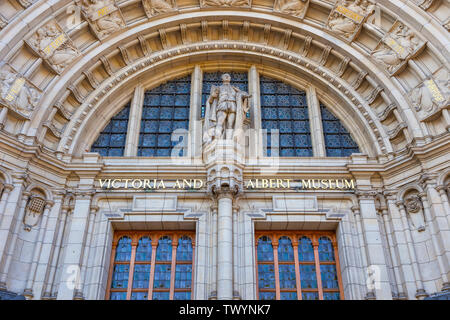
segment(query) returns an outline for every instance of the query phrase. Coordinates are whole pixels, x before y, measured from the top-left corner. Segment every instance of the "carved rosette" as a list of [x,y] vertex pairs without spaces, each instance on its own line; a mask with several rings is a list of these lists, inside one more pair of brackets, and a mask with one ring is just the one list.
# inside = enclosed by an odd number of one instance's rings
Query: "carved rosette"
[[409,28],[399,21],[396,21],[385,36],[381,40],[376,47],[371,53],[372,58],[378,63],[382,64],[390,75],[392,76],[396,75],[405,68],[409,60],[418,55],[425,47],[426,43],[417,37]]
[[84,0],[81,6],[81,10],[90,27],[98,38],[101,40],[121,29],[125,27],[125,20],[122,13],[115,0]]
[[374,11],[375,5],[367,1],[356,0],[351,2],[338,0],[331,11],[325,26],[328,30],[349,42],[353,41],[359,34],[363,25],[367,20],[367,19]]
[[30,119],[33,112],[37,106],[42,95],[42,91],[21,74],[16,71],[12,66],[7,63],[0,66],[0,105],[6,107],[22,118]]
[[250,8],[251,6],[251,0],[200,0],[200,7],[231,7]]
[[69,37],[63,30],[61,26],[54,20],[52,20],[39,28],[29,39],[25,40],[26,44],[39,56],[43,59],[48,66],[56,73],[61,74],[67,66],[81,54],[80,52]]
[[146,13],[149,18],[153,17],[154,16],[166,13],[175,11],[177,8],[176,0],[142,0],[142,3]]
[[418,113],[419,117],[422,121],[431,120],[438,116],[441,110],[449,108],[450,102],[450,91],[449,86],[450,80],[448,72],[446,71],[427,79],[414,88],[408,95],[415,109]]
[[306,13],[309,6],[310,0],[276,0],[274,4],[274,11],[277,12],[294,16],[303,19]]

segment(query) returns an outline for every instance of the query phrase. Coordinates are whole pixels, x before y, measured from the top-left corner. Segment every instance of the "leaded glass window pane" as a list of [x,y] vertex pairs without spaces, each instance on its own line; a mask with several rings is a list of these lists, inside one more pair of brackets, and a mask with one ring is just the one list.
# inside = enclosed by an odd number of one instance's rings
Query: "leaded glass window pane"
[[157,264],[156,266],[155,264],[154,287],[156,289],[169,289],[170,287],[171,271],[171,264]]
[[[225,73],[230,74],[231,78],[231,84],[236,87],[243,91],[248,92],[248,73],[244,72],[205,72],[203,74],[202,95],[202,99],[201,116],[203,119],[205,115],[206,101],[207,98],[210,94],[212,85],[219,86],[222,84],[221,76]],[[249,114],[246,116],[249,117]]]
[[164,236],[159,239],[157,250],[156,253],[156,261],[171,261],[172,255],[172,239],[168,236]]
[[294,253],[291,241],[288,237],[284,236],[279,239],[278,252],[278,257],[279,261],[294,261]]
[[116,249],[115,261],[118,262],[126,261],[130,261],[132,248],[131,245],[132,240],[128,237],[122,237],[118,242]]
[[302,292],[302,299],[305,300],[319,300],[319,296],[318,292]]
[[280,300],[297,300],[297,292],[281,292],[280,295]]
[[319,254],[319,260],[322,261],[326,261],[328,262],[335,261],[334,252],[333,246],[331,240],[327,237],[320,237],[319,240],[319,244],[318,248]]
[[151,261],[152,252],[151,239],[148,237],[142,237],[139,241],[136,251],[136,261]]
[[337,289],[339,288],[337,275],[336,266],[334,265],[329,265],[321,264],[320,266],[322,283],[322,287],[325,289]]
[[[186,155],[187,132],[189,125],[190,92],[191,82],[191,75],[182,78],[173,80],[145,92],[141,123],[138,150],[138,156],[155,157],[165,157],[172,156],[172,152],[176,156],[182,156]],[[175,135],[173,133],[178,129],[182,129],[185,133],[178,131]]]
[[259,264],[258,267],[258,285],[260,290],[263,289],[275,289],[275,276],[274,265],[272,264]]
[[120,111],[114,116],[103,130],[99,135],[96,141],[92,144],[91,148],[91,152],[97,152],[103,156],[123,156],[126,141],[126,137],[128,125],[129,114],[130,110],[130,102]]
[[129,265],[127,264],[115,264],[113,272],[112,285],[111,287],[115,289],[126,289],[128,285],[129,269]]
[[311,239],[307,237],[302,237],[299,241],[298,249],[299,257],[299,261],[303,261],[304,262],[308,261],[313,262],[314,260],[314,251]]
[[191,261],[192,259],[192,242],[191,238],[187,237],[181,237],[178,244],[176,260],[179,261]]
[[317,289],[317,284],[316,269],[314,264],[301,264],[300,267],[300,271],[301,285],[302,289]]
[[283,289],[295,289],[296,287],[296,279],[295,268],[294,264],[280,264],[279,267],[279,274],[280,288]]
[[141,289],[148,288],[150,273],[151,265],[149,264],[135,264],[134,268],[133,285],[133,289]]
[[126,292],[111,292],[110,299],[111,300],[126,300],[127,294]]
[[272,240],[268,237],[264,236],[258,239],[258,261],[262,262],[265,261],[273,261],[273,249],[271,241]]
[[322,120],[322,124],[327,155],[327,156],[332,157],[347,157],[354,153],[360,153],[358,146],[351,136],[351,135],[338,118],[328,110],[326,106],[321,103],[320,105]]
[[191,292],[189,291],[187,292],[174,292],[174,300],[190,300],[191,298]]
[[192,278],[192,265],[190,264],[178,264],[180,265],[176,265],[175,278],[175,288],[178,289],[189,289],[191,288]]
[[[262,76],[260,77],[261,99],[261,106],[262,128],[267,130],[265,154],[268,156],[273,156],[278,155],[282,157],[309,157],[313,155],[306,93],[280,81]],[[273,151],[278,147],[278,152]]]

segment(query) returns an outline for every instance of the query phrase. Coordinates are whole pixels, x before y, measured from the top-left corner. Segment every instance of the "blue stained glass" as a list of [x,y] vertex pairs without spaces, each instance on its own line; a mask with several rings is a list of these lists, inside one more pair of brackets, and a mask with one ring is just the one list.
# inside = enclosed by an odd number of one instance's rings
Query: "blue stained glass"
[[131,300],[148,300],[148,292],[132,292],[131,296]]
[[279,123],[279,127],[280,133],[288,133],[292,132],[292,122],[290,121],[280,121]]
[[277,98],[277,106],[290,106],[290,102],[289,95],[278,95]]
[[156,261],[171,261],[172,257],[172,239],[168,236],[164,236],[159,239],[159,240],[156,253]]
[[290,100],[291,106],[297,107],[302,106],[306,107],[307,105],[306,98],[306,94],[300,94],[298,95],[292,95],[290,96]]
[[176,265],[175,276],[175,288],[178,289],[189,289],[191,288],[192,280],[192,265],[190,264],[178,264],[180,265]]
[[176,93],[179,94],[189,94],[191,89],[191,86],[190,81],[188,82],[177,82],[176,87],[177,85],[177,89]]
[[191,300],[191,293],[190,291],[188,292],[174,292],[174,300]]
[[170,294],[169,292],[153,292],[153,296],[152,299],[155,300],[169,300]]
[[156,137],[155,135],[147,134],[141,134],[140,137],[140,145],[147,147],[155,147],[156,145]]
[[275,95],[266,95],[262,96],[262,98],[261,105],[265,107],[268,106],[276,106],[277,104],[277,100]]
[[192,261],[192,240],[188,237],[183,236],[179,239],[178,243],[176,259],[178,261]]
[[162,133],[171,133],[172,131],[172,121],[160,121],[159,126],[159,132]]
[[278,250],[278,260],[283,262],[288,261],[294,261],[294,253],[292,243],[289,237],[284,236],[279,239]]
[[259,299],[262,300],[275,300],[276,298],[276,293],[274,292],[260,292],[259,295]]
[[123,237],[119,239],[116,249],[115,261],[118,262],[123,262],[130,261],[131,257],[131,253],[132,249],[131,244],[132,240],[128,237]]
[[271,240],[269,237],[263,236],[258,239],[258,248],[257,246],[258,261],[264,262],[267,261],[272,261],[274,260],[272,243],[271,244]]
[[156,156],[161,157],[167,157],[171,155],[171,150],[167,149],[156,149]]
[[[178,119],[182,120],[186,119],[186,121],[189,117],[189,109],[187,108],[175,108],[174,113],[174,119]],[[186,127],[185,125],[184,127]]]
[[110,300],[126,300],[127,294],[127,292],[111,292],[110,296]]
[[289,265],[284,264],[280,264],[279,267],[279,276],[280,288],[283,289],[295,289],[296,287],[296,279],[295,268],[294,264],[287,264]]
[[261,82],[261,86],[260,88],[262,93],[265,94],[275,94],[277,90],[276,83],[274,82]]
[[334,250],[333,245],[331,241],[328,237],[320,237],[319,242],[318,250],[319,254],[319,260],[328,262],[335,261]]
[[295,150],[293,149],[281,149],[280,156],[283,157],[291,157],[295,156]]
[[282,134],[284,135],[280,135],[280,146],[283,147],[290,147],[290,148],[294,147],[294,136],[292,135]]
[[[309,123],[306,121],[293,121],[292,124],[292,128],[294,133],[303,133],[308,134],[309,132]],[[304,143],[307,143],[309,141],[304,141]],[[305,135],[306,138],[306,136],[310,137],[310,135]]]
[[291,118],[291,108],[278,108],[278,116],[280,120],[290,120]]
[[142,125],[141,126],[141,133],[154,133],[158,132],[159,125],[158,121],[151,120],[149,121],[143,121]]
[[310,262],[314,261],[314,251],[311,239],[310,239],[306,237],[302,237],[299,241],[298,249],[299,261],[304,262]]
[[190,102],[189,103],[190,96],[188,95],[177,95],[175,98],[175,106],[189,106]]
[[143,148],[139,150],[138,151],[138,156],[150,157],[154,157],[156,153],[156,149],[152,148]]
[[169,264],[157,264],[155,265],[154,286],[152,287],[159,289],[169,289],[170,287],[171,275],[171,265]]
[[148,288],[150,275],[150,271],[151,265],[149,264],[135,264],[134,267],[133,284],[133,288],[138,289],[144,289]]
[[118,264],[114,265],[111,288],[118,289],[122,289],[127,288],[128,284],[129,270],[129,265],[127,264]]
[[319,296],[318,292],[302,292],[302,300],[319,300]]
[[158,139],[158,144],[157,142],[158,147],[169,147],[171,144],[171,136],[167,134],[163,135],[160,135]]
[[300,270],[301,288],[304,289],[316,289],[317,287],[317,281],[316,270],[315,265],[303,264],[300,265]]
[[[308,125],[309,124],[308,111],[308,109],[306,108],[292,108],[292,118],[295,120],[307,120]],[[309,132],[309,127],[308,130]]]
[[97,152],[103,156],[123,156],[125,145],[130,107],[130,102],[124,108],[111,118],[109,122],[103,130],[99,135],[96,141],[92,144],[91,149],[92,152]]
[[161,90],[161,92],[166,93],[176,93],[176,84],[172,82],[168,82],[160,86]]
[[297,293],[295,292],[280,292],[280,300],[295,300],[299,299],[297,297]]
[[340,293],[338,292],[324,292],[323,295],[324,300],[340,300]]
[[275,287],[275,276],[274,265],[272,264],[259,264],[258,267],[258,283],[259,289],[274,289]]
[[173,111],[174,111],[172,107],[162,107],[160,110],[160,119],[172,119],[173,117]]
[[320,265],[321,274],[322,286],[325,289],[337,289],[339,288],[337,275],[336,266],[334,265],[322,265],[324,264]]
[[151,239],[148,237],[143,237],[139,239],[138,245],[136,249],[136,261],[151,261],[152,252]]

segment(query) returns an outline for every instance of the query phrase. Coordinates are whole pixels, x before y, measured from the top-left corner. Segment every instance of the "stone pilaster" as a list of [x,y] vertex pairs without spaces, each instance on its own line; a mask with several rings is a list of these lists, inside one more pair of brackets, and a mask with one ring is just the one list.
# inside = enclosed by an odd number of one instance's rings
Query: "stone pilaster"
[[138,147],[139,141],[139,136],[142,114],[143,105],[144,99],[144,88],[139,84],[135,89],[130,108],[130,112],[127,131],[125,148],[124,152],[124,156],[127,157],[137,156]]

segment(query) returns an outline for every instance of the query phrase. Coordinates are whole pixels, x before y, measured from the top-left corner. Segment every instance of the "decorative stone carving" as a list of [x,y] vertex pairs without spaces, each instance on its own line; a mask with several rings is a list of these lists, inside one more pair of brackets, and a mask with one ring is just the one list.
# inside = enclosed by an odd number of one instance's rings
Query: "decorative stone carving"
[[6,27],[8,23],[7,19],[0,14],[0,30],[1,30],[5,27]]
[[409,96],[416,110],[419,114],[419,116],[422,121],[434,118],[435,115],[439,114],[440,110],[449,107],[450,97],[449,88],[450,80],[447,72],[438,75],[433,78],[429,78],[415,88],[410,92]]
[[125,21],[123,17],[122,13],[120,9],[117,5],[115,0],[83,0],[81,8],[84,16],[88,21],[91,28],[96,35],[100,40],[121,29],[125,27]]
[[287,14],[303,19],[309,6],[309,0],[276,0],[274,4],[274,11],[282,13]]
[[52,20],[40,28],[26,41],[27,45],[49,65],[49,67],[59,74],[76,58],[81,54],[72,41],[55,20]]
[[32,195],[29,200],[26,207],[26,210],[23,222],[25,226],[24,229],[27,231],[31,231],[32,228],[38,224],[40,217],[43,213],[46,204],[46,200],[40,196],[36,195]]
[[348,41],[353,41],[360,31],[364,23],[367,19],[374,11],[375,5],[367,1],[356,0],[352,1],[339,0],[336,3],[330,14],[326,23],[326,28],[331,31],[339,35]]
[[412,194],[408,196],[404,199],[404,203],[406,211],[411,219],[413,225],[416,227],[419,232],[425,230],[425,223],[424,216],[422,210],[422,203],[420,198],[418,194]]
[[434,2],[434,0],[412,0],[415,4],[424,10],[426,10],[432,6]]
[[393,25],[388,33],[383,38],[371,54],[376,61],[384,66],[391,76],[395,75],[405,67],[409,59],[413,58],[425,48],[425,42],[421,41],[410,29],[401,22],[397,21]]
[[203,7],[213,6],[216,7],[251,7],[251,0],[200,0],[200,6]]
[[216,139],[231,139],[238,133],[238,129],[242,129],[245,118],[245,115],[249,109],[248,97],[252,96],[230,84],[231,80],[231,76],[225,72],[222,76],[223,85],[219,86],[212,86],[210,94],[207,99],[206,103],[205,118],[205,125],[203,139],[204,143],[210,142]]
[[36,108],[41,97],[41,91],[22,75],[15,71],[13,67],[6,63],[0,68],[0,105],[5,106],[23,118],[29,119],[32,113]]
[[142,0],[142,3],[146,13],[149,18],[160,14],[169,12],[174,11],[177,9],[176,1],[174,0]]

